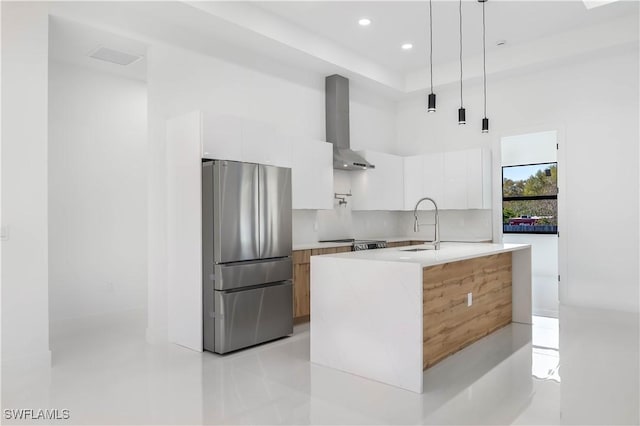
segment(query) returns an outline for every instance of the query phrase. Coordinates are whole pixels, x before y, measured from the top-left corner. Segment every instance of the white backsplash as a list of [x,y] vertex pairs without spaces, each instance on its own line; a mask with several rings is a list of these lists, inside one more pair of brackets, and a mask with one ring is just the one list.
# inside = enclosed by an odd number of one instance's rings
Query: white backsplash
[[293,210],[292,220],[293,218],[293,244],[295,245],[319,241],[318,234],[318,229],[317,210]]
[[[325,240],[348,238],[367,239],[399,237],[417,237],[433,240],[433,226],[423,226],[418,234],[413,232],[413,213],[402,211],[352,211],[351,197],[346,197],[347,204],[339,207],[338,200],[334,200],[334,208],[330,210],[293,210],[293,244],[310,243]],[[491,240],[492,236],[491,210],[446,210],[440,212],[440,226],[441,240],[464,241]],[[334,193],[351,193],[351,172],[347,171],[334,170]],[[421,223],[433,223],[433,212],[424,211],[419,213]]]
[[[492,240],[492,210],[444,210],[439,212],[440,230],[440,239],[443,241],[467,241]],[[414,219],[413,212],[406,212],[396,212],[400,229],[398,235],[411,235],[432,240],[434,236],[434,226],[428,225],[421,226],[420,230],[417,234],[413,232],[413,227]],[[423,211],[418,213],[419,217],[419,222],[425,224],[430,224],[434,223],[434,211]]]
[[[351,197],[346,197],[347,205],[339,206],[338,200],[334,200],[334,208],[330,210],[293,210],[293,244],[310,243],[325,240],[348,238],[367,239],[399,237],[417,237],[433,240],[433,226],[423,226],[418,234],[413,232],[413,212],[405,211],[351,211]],[[441,240],[463,241],[492,240],[491,210],[446,210],[439,213]],[[351,172],[336,170],[334,174],[334,192],[339,193],[351,193]],[[433,212],[424,211],[419,213],[420,223],[433,223]]]
[[[341,238],[354,238],[363,239],[399,237],[433,239],[433,227],[428,225],[422,226],[419,234],[413,233],[413,213],[401,211],[352,211],[349,207],[336,207],[332,210],[293,210],[293,239],[294,245]],[[468,241],[491,240],[492,236],[491,215],[491,210],[446,210],[440,212],[440,223],[441,241]],[[419,212],[420,223],[433,223],[433,212]]]

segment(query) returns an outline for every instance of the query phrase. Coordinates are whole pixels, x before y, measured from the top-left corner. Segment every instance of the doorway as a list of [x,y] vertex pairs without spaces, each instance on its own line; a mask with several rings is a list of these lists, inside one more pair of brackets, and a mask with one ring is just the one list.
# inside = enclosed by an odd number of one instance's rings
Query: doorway
[[559,305],[558,226],[558,131],[545,131],[502,137],[501,142],[502,191],[502,240],[506,243],[519,243],[530,244],[532,248],[532,282],[533,316],[557,318]]

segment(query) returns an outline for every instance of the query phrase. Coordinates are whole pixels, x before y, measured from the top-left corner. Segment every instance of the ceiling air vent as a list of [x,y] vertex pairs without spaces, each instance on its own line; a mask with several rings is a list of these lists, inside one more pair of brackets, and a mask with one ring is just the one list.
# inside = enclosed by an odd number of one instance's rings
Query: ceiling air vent
[[99,47],[90,53],[89,57],[100,60],[124,66],[129,65],[137,61],[143,57],[139,55],[134,55],[119,51],[103,47]]

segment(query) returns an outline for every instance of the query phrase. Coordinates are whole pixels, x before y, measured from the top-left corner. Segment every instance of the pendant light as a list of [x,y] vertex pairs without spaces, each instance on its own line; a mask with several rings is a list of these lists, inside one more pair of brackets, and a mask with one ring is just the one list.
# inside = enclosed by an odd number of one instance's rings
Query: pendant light
[[482,20],[483,42],[483,85],[484,107],[484,116],[482,120],[482,133],[488,133],[489,129],[489,120],[487,117],[486,107],[487,103],[486,98],[486,41],[485,18],[485,4],[487,0],[478,0],[482,5]]
[[432,21],[432,0],[429,0],[429,47],[430,77],[430,85],[431,91],[428,97],[428,107],[427,112],[431,113],[436,111],[436,96],[433,91],[433,36]]
[[459,0],[459,16],[460,48],[460,107],[458,110],[458,124],[462,125],[466,124],[466,111],[463,104],[463,58],[462,21],[462,0]]

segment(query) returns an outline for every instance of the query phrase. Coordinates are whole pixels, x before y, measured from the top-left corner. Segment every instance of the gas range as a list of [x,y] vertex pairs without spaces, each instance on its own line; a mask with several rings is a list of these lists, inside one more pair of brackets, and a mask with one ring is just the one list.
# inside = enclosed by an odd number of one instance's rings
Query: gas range
[[335,240],[325,240],[319,242],[347,243],[351,243],[352,245],[351,247],[352,251],[357,251],[373,249],[386,248],[387,246],[386,241],[378,240],[367,240],[345,239],[339,239]]

